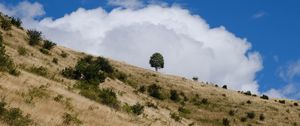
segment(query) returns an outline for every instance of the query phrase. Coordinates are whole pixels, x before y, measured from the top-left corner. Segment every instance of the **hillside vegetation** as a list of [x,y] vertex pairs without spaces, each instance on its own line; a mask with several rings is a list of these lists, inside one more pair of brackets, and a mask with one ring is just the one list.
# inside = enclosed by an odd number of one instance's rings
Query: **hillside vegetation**
[[229,126],[233,125],[240,126],[246,125],[257,126],[295,126],[300,125],[300,111],[299,102],[285,99],[269,99],[268,96],[258,96],[249,92],[244,92],[229,90],[226,85],[222,87],[210,83],[202,82],[197,82],[198,78],[192,79],[170,75],[162,74],[158,72],[137,67],[110,59],[96,56],[92,56],[81,52],[77,52],[64,47],[58,46],[53,42],[41,38],[41,32],[23,29],[20,22],[16,19],[2,15],[0,19],[1,23],[0,36],[0,124],[6,126],[26,126],[30,125],[45,126],[64,126],[68,125],[93,126],[131,126],[138,125],[155,126],[159,125],[178,126]]

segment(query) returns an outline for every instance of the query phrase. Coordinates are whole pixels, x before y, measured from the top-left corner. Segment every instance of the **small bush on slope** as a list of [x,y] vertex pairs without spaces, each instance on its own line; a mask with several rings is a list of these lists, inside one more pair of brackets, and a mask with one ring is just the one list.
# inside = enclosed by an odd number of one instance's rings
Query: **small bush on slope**
[[139,103],[134,104],[136,105],[131,106],[126,103],[126,104],[123,105],[123,110],[124,110],[128,113],[132,113],[137,115],[141,115],[142,114],[144,110],[144,106]]
[[104,58],[100,57],[98,57],[95,61],[92,56],[88,56],[84,58],[83,58],[77,62],[76,66],[74,68],[68,67],[70,68],[66,68],[62,71],[62,75],[68,78],[76,79],[77,80],[86,81],[86,84],[96,85],[96,86],[100,83],[104,82],[104,81],[108,75],[113,73],[113,68],[110,64],[109,61]]
[[53,42],[48,40],[45,40],[43,46],[44,49],[51,50],[55,45],[56,47],[56,43]]
[[11,24],[19,28],[21,28],[22,22],[20,19],[21,18],[16,18],[12,17],[11,20]]
[[20,47],[19,45],[18,50],[19,55],[24,56],[28,55],[27,54],[27,49],[21,46]]
[[181,99],[179,95],[176,90],[170,90],[170,99],[175,102],[177,102],[181,101]]
[[113,108],[118,109],[119,109],[119,104],[121,103],[117,100],[117,96],[115,92],[111,89],[99,89],[99,87],[94,85],[85,84],[85,82],[79,82],[75,87],[79,89],[80,89],[80,91],[79,93],[85,97],[98,102],[106,105]]
[[33,122],[30,118],[30,115],[23,116],[23,112],[18,108],[11,108],[9,109],[5,108],[6,104],[5,102],[1,101],[0,104],[0,120],[2,120],[2,121],[10,126],[28,126],[33,124]]
[[8,20],[3,18],[1,22],[1,28],[6,31],[11,30],[11,26],[12,26],[11,22]]
[[0,71],[4,71],[8,72],[13,75],[17,76],[21,73],[20,72],[16,70],[15,66],[12,60],[6,53],[5,47],[3,43],[3,39],[1,33],[0,35]]
[[158,99],[163,100],[165,99],[165,97],[162,92],[162,88],[159,86],[155,84],[153,84],[148,87],[148,91],[149,95],[153,97]]
[[43,34],[39,31],[33,30],[29,30],[28,29],[27,34],[29,38],[29,45],[34,46],[39,44],[42,39],[41,35]]
[[63,119],[63,124],[68,125],[73,125],[71,124],[76,125],[78,126],[82,124],[82,121],[78,119],[77,115],[73,115],[68,113],[64,113],[62,117]]
[[45,77],[48,75],[48,69],[42,66],[38,67],[33,66],[30,68],[30,72],[35,73],[33,74],[39,75]]

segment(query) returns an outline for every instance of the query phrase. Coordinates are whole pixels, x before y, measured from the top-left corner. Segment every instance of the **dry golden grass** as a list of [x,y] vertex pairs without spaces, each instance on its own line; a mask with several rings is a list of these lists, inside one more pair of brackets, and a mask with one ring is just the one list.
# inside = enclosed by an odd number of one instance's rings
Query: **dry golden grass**
[[[66,112],[78,115],[78,119],[82,121],[82,126],[109,126],[114,125],[118,126],[149,125],[164,125],[175,126],[188,125],[194,123],[194,125],[207,126],[223,125],[222,121],[224,117],[230,120],[230,124],[238,126],[250,124],[253,126],[269,125],[270,126],[288,126],[296,124],[300,125],[300,107],[292,105],[295,101],[286,100],[285,105],[274,101],[276,99],[264,100],[257,97],[243,95],[235,91],[214,87],[214,85],[197,82],[177,76],[161,74],[150,70],[140,68],[110,59],[110,61],[115,68],[127,74],[132,82],[138,87],[142,85],[148,86],[154,83],[162,87],[168,93],[169,90],[174,89],[185,94],[189,100],[184,106],[192,112],[189,114],[180,114],[183,119],[179,122],[174,121],[169,114],[173,112],[178,112],[178,108],[183,105],[174,102],[169,99],[163,100],[158,100],[151,97],[144,93],[137,92],[135,88],[118,80],[108,78],[104,83],[100,84],[100,88],[113,88],[117,93],[118,100],[123,104],[127,103],[132,106],[138,102],[145,105],[147,101],[156,104],[158,109],[146,107],[143,114],[138,116],[110,108],[104,105],[88,99],[78,94],[78,90],[72,88],[76,82],[62,77],[59,72],[65,67],[74,66],[78,59],[79,59],[87,54],[74,51],[70,49],[58,46],[50,51],[51,55],[42,54],[37,46],[33,47],[28,45],[26,32],[15,27],[10,31],[5,31],[1,30],[8,55],[12,57],[14,61],[21,73],[18,77],[12,76],[6,73],[0,73],[0,96],[5,97],[5,101],[12,107],[19,107],[24,113],[28,113],[37,125],[46,126],[53,126],[64,125],[62,116]],[[46,93],[45,97],[35,97],[29,104],[26,100],[26,95],[28,95],[28,90],[33,87],[39,87],[42,85],[47,86],[43,93]],[[45,76],[40,76],[29,72],[32,66],[40,67],[41,66],[46,67],[49,73]],[[197,106],[191,102],[197,93],[200,99],[207,98],[209,103]],[[240,118],[246,116],[246,112],[254,111],[256,115],[254,119],[249,119],[245,122],[241,122]],[[18,47],[24,47],[27,51],[27,55],[23,56],[18,54]],[[53,99],[58,95],[63,95],[63,100],[58,102]],[[260,122],[259,118],[259,114],[264,114],[265,120]],[[234,110],[236,115],[232,116],[229,115],[229,110]],[[60,56],[63,51],[69,55],[65,58]],[[53,58],[58,58],[58,64],[52,63]],[[251,104],[245,103],[250,100]]]

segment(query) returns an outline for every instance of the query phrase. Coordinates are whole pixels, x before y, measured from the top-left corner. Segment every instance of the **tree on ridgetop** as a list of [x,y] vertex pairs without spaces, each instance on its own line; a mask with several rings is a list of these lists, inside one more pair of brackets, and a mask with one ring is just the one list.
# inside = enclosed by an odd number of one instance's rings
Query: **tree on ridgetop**
[[159,53],[154,53],[150,58],[149,64],[150,62],[151,67],[154,67],[156,71],[159,69],[164,68],[164,61],[163,56]]

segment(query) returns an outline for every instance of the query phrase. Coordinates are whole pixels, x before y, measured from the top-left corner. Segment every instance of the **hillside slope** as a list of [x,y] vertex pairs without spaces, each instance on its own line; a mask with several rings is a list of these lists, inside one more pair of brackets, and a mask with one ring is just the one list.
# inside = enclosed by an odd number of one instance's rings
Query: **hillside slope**
[[[259,126],[263,125],[270,126],[281,126],[300,125],[300,107],[296,101],[277,99],[263,99],[258,96],[226,89],[218,87],[213,84],[195,81],[181,77],[171,75],[167,75],[130,65],[110,59],[109,62],[116,72],[123,73],[117,76],[108,76],[105,81],[97,86],[100,89],[112,89],[116,94],[119,108],[111,107],[83,94],[78,86],[79,80],[65,78],[61,73],[64,68],[70,67],[74,67],[79,60],[87,56],[87,54],[79,52],[60,46],[56,46],[47,53],[41,53],[40,46],[30,46],[28,43],[28,36],[25,30],[12,26],[11,30],[0,29],[7,54],[11,57],[16,67],[20,74],[16,76],[10,74],[4,71],[0,71],[0,92],[1,100],[7,104],[5,107],[8,110],[12,108],[19,108],[25,118],[30,119],[29,125],[54,126],[65,125],[100,126],[123,125],[121,126],[146,125],[168,125],[173,126],[190,125],[211,126],[234,125],[240,126],[245,125]],[[18,125],[20,124],[8,123],[15,118],[4,115],[0,115],[0,124],[5,125]],[[145,107],[140,115],[135,113],[132,107],[138,103]],[[150,91],[153,87],[157,88],[159,96],[150,95]],[[25,117],[27,113],[31,116],[26,117]]]

